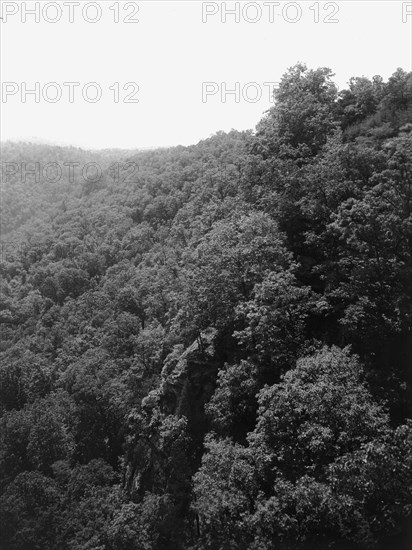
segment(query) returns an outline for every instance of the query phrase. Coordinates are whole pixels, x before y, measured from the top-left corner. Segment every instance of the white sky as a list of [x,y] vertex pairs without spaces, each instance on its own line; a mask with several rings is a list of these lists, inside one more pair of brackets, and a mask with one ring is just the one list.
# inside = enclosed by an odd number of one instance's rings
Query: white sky
[[[2,0],[1,41],[1,78],[3,85],[1,109],[1,140],[35,138],[62,144],[71,144],[87,148],[121,147],[126,148],[192,144],[220,130],[253,128],[270,104],[268,88],[262,83],[278,81],[287,68],[301,60],[311,67],[328,66],[336,73],[335,81],[342,89],[351,76],[381,74],[386,80],[398,66],[411,71],[412,2],[384,1],[355,1],[325,2],[281,2],[273,7],[274,21],[270,22],[270,7],[261,2],[252,2],[245,13],[244,6],[249,2],[240,2],[241,17],[239,23],[229,14],[226,23],[222,22],[223,11],[234,7],[235,2],[208,2],[208,11],[219,10],[202,23],[202,10],[206,9],[201,0],[120,2],[112,0],[100,1],[101,20],[93,24],[84,20],[81,13],[82,6],[74,8],[74,23],[69,22],[70,9],[63,1],[51,3],[61,6],[62,16],[60,22],[48,23],[41,13],[39,24],[29,15],[22,21],[24,3],[29,10],[36,2],[7,2]],[[241,91],[250,81],[261,85],[262,99],[253,103],[228,95],[225,104],[219,93],[202,98],[203,82],[215,82],[220,92],[224,82],[229,90],[239,81]],[[57,103],[49,103],[41,97],[38,103],[28,94],[26,103],[22,103],[23,82],[29,90],[35,86],[39,81],[41,93],[48,82],[57,82],[63,95]],[[97,82],[102,91],[102,99],[95,104],[83,100],[81,90],[88,82]],[[139,103],[124,103],[122,86],[128,82],[137,82]],[[135,4],[139,6],[138,23],[123,23],[123,18],[135,10]],[[63,82],[80,82],[74,91],[74,102],[69,104],[69,88]],[[116,82],[120,84],[120,102],[114,103],[114,91],[109,89]],[[5,96],[4,85],[13,81],[16,94]],[[118,4],[120,23],[114,23],[114,4]],[[55,18],[56,8],[50,5],[45,16]],[[262,17],[255,23],[247,22],[255,17],[260,6]],[[245,91],[252,100],[257,88],[249,87]],[[92,19],[96,11],[90,6],[86,14]],[[5,19],[5,6],[8,11],[19,10]],[[323,22],[328,15],[338,23]],[[320,22],[314,22],[318,6]],[[55,91],[46,87],[51,99]],[[294,23],[289,21],[299,16],[300,20]],[[77,0],[83,5],[91,2]],[[48,2],[40,2],[40,9]]]

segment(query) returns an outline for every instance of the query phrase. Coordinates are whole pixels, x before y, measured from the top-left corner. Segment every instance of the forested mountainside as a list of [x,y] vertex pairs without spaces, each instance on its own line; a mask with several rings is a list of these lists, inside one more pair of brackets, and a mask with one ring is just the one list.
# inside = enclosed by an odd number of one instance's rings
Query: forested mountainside
[[245,550],[347,548],[406,548],[405,525],[411,511],[412,441],[411,405],[412,183],[412,74],[399,69],[385,82],[381,77],[351,79],[348,88],[338,93],[329,68],[310,70],[300,63],[287,71],[275,93],[276,102],[253,131],[220,133],[193,146],[130,153],[96,152],[26,143],[2,144],[2,203],[0,423],[1,548],[5,550]]

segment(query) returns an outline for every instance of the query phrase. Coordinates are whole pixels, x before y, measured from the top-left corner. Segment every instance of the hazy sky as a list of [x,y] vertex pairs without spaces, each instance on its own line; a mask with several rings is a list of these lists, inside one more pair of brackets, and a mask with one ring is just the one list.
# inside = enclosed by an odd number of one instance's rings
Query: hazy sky
[[[385,1],[295,2],[242,2],[162,1],[116,2],[112,0],[89,2],[85,0],[38,3],[39,22],[28,11],[35,9],[35,2],[7,2],[2,0],[1,41],[1,139],[29,139],[35,137],[54,142],[90,148],[118,147],[130,148],[194,143],[220,130],[253,128],[270,104],[269,83],[278,81],[287,68],[301,60],[311,67],[328,66],[336,73],[335,80],[341,89],[352,76],[381,74],[386,80],[398,66],[411,71],[412,2]],[[225,88],[237,93],[224,95]],[[29,89],[36,90],[36,94],[26,94]],[[102,98],[93,101],[99,92]]]

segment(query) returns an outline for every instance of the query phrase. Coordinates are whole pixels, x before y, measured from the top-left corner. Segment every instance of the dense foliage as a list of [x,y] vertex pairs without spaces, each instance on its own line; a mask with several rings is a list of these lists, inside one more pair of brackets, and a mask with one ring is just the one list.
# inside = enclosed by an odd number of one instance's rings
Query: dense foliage
[[137,152],[113,151],[94,152],[26,143],[2,144],[2,204],[0,420],[0,499],[1,547],[5,550],[187,550],[320,548],[334,543],[340,548],[375,547],[390,536],[390,549],[403,544],[402,533],[411,510],[412,472],[411,374],[412,337],[412,74],[399,69],[385,83],[382,78],[351,78],[348,89],[338,93],[329,69],[310,70],[300,63],[288,71],[274,93],[276,101],[253,131],[220,133],[193,146]]

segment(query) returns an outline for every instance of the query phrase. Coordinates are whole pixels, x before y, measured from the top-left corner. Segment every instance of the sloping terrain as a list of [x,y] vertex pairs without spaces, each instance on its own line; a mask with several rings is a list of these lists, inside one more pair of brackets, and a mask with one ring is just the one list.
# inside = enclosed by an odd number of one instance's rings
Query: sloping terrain
[[386,83],[380,77],[351,79],[348,89],[338,93],[329,69],[310,70],[300,64],[288,70],[275,94],[276,102],[252,132],[220,132],[194,146],[136,152],[90,151],[26,143],[2,144],[2,202],[0,425],[1,548],[8,550],[187,550],[320,548],[333,543],[338,549],[374,547],[388,539],[402,548],[406,517],[410,514],[412,458],[411,392],[412,196],[412,74],[398,69]]

